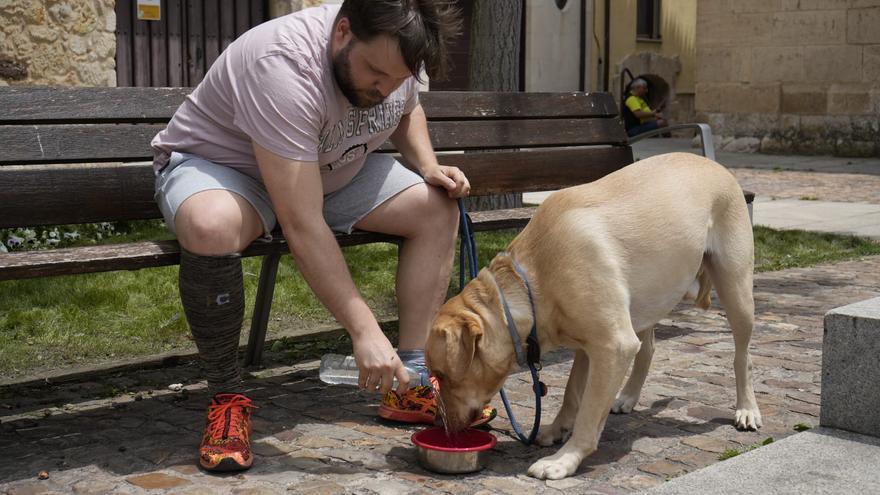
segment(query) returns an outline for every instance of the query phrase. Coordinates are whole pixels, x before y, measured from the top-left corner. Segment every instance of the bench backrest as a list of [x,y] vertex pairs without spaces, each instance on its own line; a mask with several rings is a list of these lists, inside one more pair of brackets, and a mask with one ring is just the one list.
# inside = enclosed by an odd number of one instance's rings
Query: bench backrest
[[[4,200],[0,202],[0,227],[10,227],[156,218],[161,217],[153,199],[150,140],[167,122],[192,88],[78,88],[0,87],[0,186]],[[632,156],[613,96],[603,93],[528,93],[426,92],[420,98],[427,115],[432,141],[442,163],[461,167],[468,174],[474,195],[551,190],[595,180],[632,162]],[[394,152],[393,147],[387,142],[381,151]],[[481,153],[460,153],[473,150],[489,150]]]

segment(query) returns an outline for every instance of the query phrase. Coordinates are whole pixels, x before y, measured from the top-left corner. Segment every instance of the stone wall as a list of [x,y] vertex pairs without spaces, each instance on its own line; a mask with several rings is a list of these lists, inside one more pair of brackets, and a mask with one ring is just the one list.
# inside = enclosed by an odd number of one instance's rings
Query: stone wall
[[116,20],[113,0],[76,0],[56,1],[0,0],[0,85],[112,86],[116,86],[115,61],[115,34]]
[[695,90],[695,107],[700,119],[709,122],[721,142],[730,147],[766,152],[790,152],[847,156],[880,156],[880,0],[703,0],[698,3],[697,36],[697,70]]

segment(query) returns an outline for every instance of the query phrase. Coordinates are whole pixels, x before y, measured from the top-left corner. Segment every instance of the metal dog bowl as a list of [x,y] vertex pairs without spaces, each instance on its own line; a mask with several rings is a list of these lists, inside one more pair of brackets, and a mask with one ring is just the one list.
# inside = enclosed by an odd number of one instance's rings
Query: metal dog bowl
[[412,435],[411,440],[417,447],[419,463],[425,468],[434,472],[447,474],[475,472],[480,470],[485,466],[485,462],[489,450],[496,445],[497,441],[495,436],[487,432],[470,428],[449,437],[443,427],[434,427],[418,431]]

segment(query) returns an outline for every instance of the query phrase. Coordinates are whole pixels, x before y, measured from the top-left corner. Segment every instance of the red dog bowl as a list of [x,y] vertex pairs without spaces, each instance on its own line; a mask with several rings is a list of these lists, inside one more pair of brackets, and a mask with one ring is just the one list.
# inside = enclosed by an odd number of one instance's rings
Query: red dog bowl
[[484,466],[488,450],[496,445],[497,441],[496,436],[484,431],[470,428],[449,436],[442,427],[432,427],[414,433],[411,438],[412,442],[417,446],[419,463],[425,468],[438,473],[467,473],[481,470]]

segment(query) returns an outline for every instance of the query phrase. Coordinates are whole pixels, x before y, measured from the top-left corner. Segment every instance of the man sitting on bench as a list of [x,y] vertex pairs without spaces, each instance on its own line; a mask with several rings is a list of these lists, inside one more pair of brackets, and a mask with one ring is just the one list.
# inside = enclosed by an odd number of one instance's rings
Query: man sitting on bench
[[630,95],[625,99],[624,103],[629,111],[640,121],[637,125],[627,128],[627,136],[632,137],[659,128],[668,126],[668,122],[664,119],[659,111],[652,110],[644,98],[648,91],[648,85],[646,80],[641,78],[636,78],[630,85]]
[[[205,369],[212,398],[200,451],[200,464],[207,470],[248,469],[253,462],[249,439],[253,404],[244,394],[237,356],[244,309],[243,281],[239,253],[256,239],[270,239],[273,229],[280,225],[298,268],[316,295],[351,336],[362,388],[383,393],[379,415],[400,421],[433,422],[436,406],[424,362],[424,346],[432,320],[444,299],[451,272],[458,219],[455,199],[469,195],[470,185],[459,168],[440,166],[430,143],[425,114],[419,103],[417,75],[423,67],[431,78],[441,78],[446,73],[448,41],[460,29],[458,15],[447,3],[430,1],[347,0],[341,5],[308,9],[264,23],[242,35],[223,52],[162,132],[154,138],[157,201],[169,228],[175,232],[182,248],[179,287],[185,313]],[[333,233],[356,229],[402,236],[396,287],[401,335],[396,353],[354,284]],[[413,173],[388,154],[372,153],[388,139],[420,173]],[[391,391],[392,378],[409,380],[404,364],[422,370],[422,382]],[[495,412],[487,409],[487,421]]]

